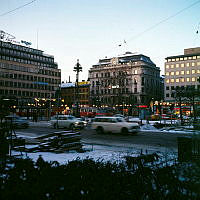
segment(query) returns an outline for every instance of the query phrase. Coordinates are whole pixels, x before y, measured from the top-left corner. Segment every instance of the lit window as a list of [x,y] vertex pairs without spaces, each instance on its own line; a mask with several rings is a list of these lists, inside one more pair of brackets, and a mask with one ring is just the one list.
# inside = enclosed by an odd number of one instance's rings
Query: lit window
[[187,63],[186,66],[189,67],[190,65],[190,63]]
[[200,72],[200,70],[197,70],[198,75]]
[[177,58],[176,57],[176,61],[179,61],[181,59]]
[[172,61],[175,61],[175,59],[172,59]]
[[169,67],[169,65],[166,65],[166,69],[170,68]]
[[197,60],[198,58],[199,60],[200,56],[197,56]]
[[181,71],[181,75],[184,75],[184,71]]
[[180,59],[181,60],[183,60],[182,56]]
[[183,64],[182,62],[181,67],[184,67],[184,63]]
[[168,62],[171,62],[171,59],[168,59]]
[[193,57],[188,57],[189,60],[193,59],[191,58]]
[[179,66],[179,64],[176,64],[176,68],[180,67]]
[[186,81],[189,82],[190,80],[190,78],[186,78]]
[[174,83],[174,79],[171,79],[171,83]]
[[183,78],[181,78],[181,82],[184,82],[186,80]]
[[192,82],[195,82],[196,80],[194,76],[192,79]]
[[179,75],[179,71],[176,71],[176,75]]
[[174,72],[171,72],[171,75],[174,75]]
[[193,59],[196,59],[198,57],[194,56],[193,55]]
[[195,70],[192,70],[192,74],[195,74]]
[[200,62],[197,62],[197,66],[200,66]]
[[177,84],[179,81],[179,79],[176,79]]
[[168,76],[169,76],[169,72],[166,72],[165,75]]
[[192,66],[195,66],[195,63],[193,61]]
[[171,65],[171,68],[174,68],[174,65]]
[[169,83],[169,79],[166,79],[166,83]]
[[186,74],[190,74],[190,73],[189,69],[187,72],[186,70]]
[[187,57],[184,57],[184,60],[187,60]]

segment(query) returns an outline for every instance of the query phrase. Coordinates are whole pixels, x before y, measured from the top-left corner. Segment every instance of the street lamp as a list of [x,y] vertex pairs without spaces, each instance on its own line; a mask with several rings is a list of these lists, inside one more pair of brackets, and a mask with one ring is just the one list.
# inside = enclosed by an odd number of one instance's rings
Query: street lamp
[[77,64],[75,65],[74,70],[76,73],[76,81],[75,88],[75,92],[76,96],[75,94],[76,102],[76,117],[79,117],[80,116],[79,107],[79,84],[78,86],[79,78],[79,72],[82,72],[82,68],[79,62],[79,59],[77,59]]

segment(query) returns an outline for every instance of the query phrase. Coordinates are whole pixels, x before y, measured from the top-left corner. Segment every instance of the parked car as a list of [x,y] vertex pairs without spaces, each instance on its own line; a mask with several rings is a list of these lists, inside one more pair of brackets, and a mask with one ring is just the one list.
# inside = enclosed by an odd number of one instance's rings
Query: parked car
[[130,133],[137,133],[140,129],[140,125],[139,127],[138,123],[130,123],[126,122],[124,118],[118,117],[95,117],[91,125],[91,129],[96,130],[97,133],[102,133],[106,132],[119,133],[125,134]]
[[12,126],[12,128],[28,128],[29,126],[29,121],[19,116],[15,115],[8,115],[10,116],[6,116],[3,122],[6,126]]
[[72,130],[76,128],[80,128],[80,129],[84,128],[84,123],[82,121],[75,117],[70,115],[60,115],[52,117],[50,121],[51,125],[55,128],[67,128]]

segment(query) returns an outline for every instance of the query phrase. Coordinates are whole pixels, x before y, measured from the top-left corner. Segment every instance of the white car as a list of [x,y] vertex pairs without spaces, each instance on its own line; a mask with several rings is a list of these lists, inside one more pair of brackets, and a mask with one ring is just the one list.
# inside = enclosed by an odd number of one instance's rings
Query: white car
[[75,128],[84,128],[84,123],[75,117],[70,115],[58,115],[53,117],[52,117],[50,121],[52,127],[53,126],[55,128],[67,128],[73,130]]
[[129,133],[135,133],[139,132],[140,128],[141,127],[137,124],[139,123],[130,123],[126,122],[123,118],[119,117],[98,117],[94,118],[92,123],[91,125],[91,129],[96,130],[98,134],[99,133],[107,132],[118,133],[126,134]]

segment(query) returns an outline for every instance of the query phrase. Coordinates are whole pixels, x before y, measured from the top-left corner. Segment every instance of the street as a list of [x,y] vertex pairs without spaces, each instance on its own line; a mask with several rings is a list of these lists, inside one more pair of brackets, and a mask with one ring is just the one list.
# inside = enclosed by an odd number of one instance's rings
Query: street
[[[140,131],[139,133],[131,135],[112,134],[112,133],[97,134],[94,130],[91,130],[90,128],[86,128],[82,130],[81,129],[82,143],[84,144],[101,146],[102,149],[110,147],[111,148],[117,148],[121,149],[126,148],[131,148],[139,150],[141,149],[145,151],[157,151],[164,152],[168,151],[173,152],[177,152],[177,137],[179,136],[183,136],[186,134],[176,134],[168,132],[162,133],[164,132],[154,131]],[[27,129],[17,129],[15,132],[19,135],[24,135],[30,137],[35,137],[47,134],[64,130],[65,129],[56,129],[52,128],[49,126],[40,127],[36,126],[32,126]]]

